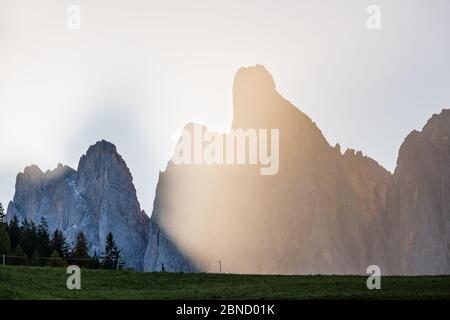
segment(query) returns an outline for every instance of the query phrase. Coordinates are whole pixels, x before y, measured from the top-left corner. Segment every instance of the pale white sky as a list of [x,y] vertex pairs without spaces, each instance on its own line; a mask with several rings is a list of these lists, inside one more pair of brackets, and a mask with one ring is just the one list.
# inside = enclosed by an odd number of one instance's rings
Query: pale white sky
[[[338,141],[343,149],[350,147],[361,150],[390,170],[394,169],[399,146],[411,130],[420,129],[431,115],[450,105],[450,0],[345,0],[284,0],[280,1],[204,0],[125,1],[89,0],[0,0],[0,201],[6,206],[13,195],[16,174],[29,164],[38,164],[43,170],[52,169],[60,162],[76,168],[80,156],[96,141],[105,139],[115,143],[132,172],[141,205],[150,214],[159,170],[163,170],[173,150],[173,135],[188,122],[199,122],[214,130],[227,131],[232,121],[232,83],[235,71],[242,66],[262,64],[273,74],[279,92],[313,119],[333,146]],[[71,3],[81,7],[81,31],[68,31],[66,9]],[[381,7],[381,30],[368,30],[366,9],[371,3]]]

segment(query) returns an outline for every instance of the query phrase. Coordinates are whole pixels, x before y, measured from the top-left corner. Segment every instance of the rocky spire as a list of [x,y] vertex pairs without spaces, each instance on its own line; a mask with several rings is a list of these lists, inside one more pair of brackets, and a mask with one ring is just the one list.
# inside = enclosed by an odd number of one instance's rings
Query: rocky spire
[[25,168],[24,172],[17,175],[15,198],[8,206],[8,219],[16,215],[22,220],[26,218],[38,222],[41,217],[45,217],[51,230],[60,229],[65,233],[69,240],[73,242],[78,232],[83,231],[88,238],[90,253],[96,251],[99,255],[104,249],[106,235],[111,231],[114,235],[117,245],[121,249],[128,266],[140,270],[144,270],[144,255],[147,244],[149,220],[145,213],[141,211],[130,171],[114,145],[103,140],[90,147],[85,155],[81,157],[77,171],[59,164],[55,170],[44,173],[36,166],[32,166]]

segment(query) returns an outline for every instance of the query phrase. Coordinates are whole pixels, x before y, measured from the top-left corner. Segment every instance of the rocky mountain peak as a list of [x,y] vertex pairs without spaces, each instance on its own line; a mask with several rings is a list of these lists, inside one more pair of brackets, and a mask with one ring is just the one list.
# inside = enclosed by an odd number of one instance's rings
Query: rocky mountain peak
[[[450,109],[444,109],[438,114],[434,114],[427,122],[424,126],[421,131],[416,130],[412,130],[404,140],[399,150],[396,171],[401,170],[407,165],[405,164],[412,165],[416,162],[409,161],[407,162],[399,160],[406,159],[411,159],[420,157],[424,157],[426,160],[427,155],[435,153],[430,149],[434,149],[442,155],[448,153],[448,145],[450,141]],[[427,150],[427,152],[423,152],[423,150]]]
[[[222,260],[233,266],[235,272],[278,273],[365,273],[367,254],[366,247],[362,243],[369,243],[370,233],[366,231],[368,225],[384,206],[384,194],[390,174],[374,161],[357,151],[343,157],[339,146],[331,147],[320,130],[310,118],[278,93],[273,78],[262,65],[239,69],[236,75],[233,90],[233,129],[280,129],[280,170],[276,175],[268,177],[259,175],[251,166],[216,166],[212,165],[182,166],[168,166],[158,183],[152,217],[158,217],[158,224],[154,226],[154,234],[159,235],[153,238],[146,256],[156,267],[164,261],[177,270],[187,269],[185,261],[173,247],[179,247],[202,270],[214,270],[208,261]],[[373,173],[368,166],[376,168]]]
[[425,134],[428,138],[433,144],[440,144],[450,139],[450,128],[449,124],[450,120],[450,109],[443,109],[440,114],[435,114],[429,119],[427,123],[422,130],[423,134]]
[[87,185],[95,181],[98,181],[94,184],[100,188],[111,186],[111,182],[115,181],[118,183],[114,187],[131,192],[131,197],[136,198],[136,192],[133,183],[133,177],[127,165],[120,154],[118,153],[115,145],[105,140],[101,140],[89,148],[85,155],[82,156],[79,163],[77,171],[78,172],[77,183]]
[[431,118],[427,121],[427,123],[424,127],[425,130],[428,126],[438,125],[436,126],[446,126],[447,125],[450,118],[450,109],[444,109],[446,108],[442,109],[440,113],[438,115],[437,113],[433,114]]
[[27,219],[38,222],[42,216],[47,220],[50,230],[59,229],[64,232],[69,241],[73,242],[80,230],[86,234],[89,244],[90,253],[95,252],[100,255],[104,248],[106,236],[111,230],[127,262],[127,266],[140,270],[144,270],[144,255],[146,247],[149,223],[148,217],[141,211],[132,180],[131,172],[113,144],[103,140],[89,148],[85,155],[81,157],[77,171],[67,166],[60,164],[53,170],[43,173],[35,164],[24,169],[24,173],[17,176],[16,189],[13,201],[9,203],[7,215],[9,220],[15,215],[21,220]]
[[117,153],[118,155],[117,150],[115,145],[105,140],[102,140],[97,142],[93,145],[89,147],[86,156],[89,157],[101,154],[111,154],[116,155]]
[[274,91],[276,87],[274,80],[272,76],[266,68],[262,65],[256,64],[258,65],[247,67],[241,67],[237,72],[235,76],[234,83],[233,92],[244,92],[250,95],[258,95],[263,94]]
[[447,274],[450,270],[450,204],[448,200],[450,193],[450,110],[445,109],[439,114],[434,114],[428,121],[421,131],[414,130],[407,137],[400,148],[397,162],[397,166],[388,190],[388,200],[385,219],[388,232],[386,246],[391,254],[388,267],[395,272],[399,270],[407,274]]
[[36,165],[32,165],[25,167],[25,168],[23,172],[24,177],[25,176],[36,177],[41,176],[44,174],[42,170]]
[[[368,264],[380,265],[384,274],[448,274],[450,270],[450,166],[450,109],[433,115],[421,131],[411,131],[400,148],[397,168],[393,174],[360,151],[348,148],[343,154],[339,143],[332,147],[312,120],[280,95],[270,74],[261,64],[238,70],[233,87],[234,116],[231,128],[280,129],[280,171],[274,176],[260,176],[251,166],[241,165],[168,165],[166,171],[160,172],[151,220],[140,208],[130,170],[113,144],[102,140],[91,146],[80,160],[77,171],[60,163],[56,169],[45,173],[36,165],[29,166],[17,176],[15,199],[9,204],[7,216],[38,221],[42,216],[47,219],[50,229],[60,228],[72,242],[80,230],[87,234],[90,253],[103,251],[106,234],[111,231],[129,266],[139,270],[160,271],[163,264],[168,271],[217,271],[216,262],[222,261],[229,272],[243,273],[310,274],[365,274]],[[192,132],[195,125],[189,124],[184,128]]]
[[268,128],[269,120],[281,112],[284,110],[279,110],[279,96],[276,90],[275,83],[270,73],[261,64],[256,66],[240,68],[237,72],[234,80],[233,91],[234,118],[233,125],[234,128]]

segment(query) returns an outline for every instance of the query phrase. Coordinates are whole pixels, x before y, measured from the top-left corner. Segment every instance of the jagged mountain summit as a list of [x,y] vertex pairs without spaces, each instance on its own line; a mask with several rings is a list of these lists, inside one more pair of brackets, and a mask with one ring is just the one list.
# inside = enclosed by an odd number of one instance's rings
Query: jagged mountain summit
[[[405,141],[400,149],[397,169],[393,175],[372,159],[351,148],[342,154],[339,146],[331,147],[313,121],[279,94],[272,77],[262,65],[248,68],[241,68],[236,75],[233,89],[234,117],[231,129],[266,128],[278,128],[280,132],[280,170],[276,176],[261,176],[254,165],[179,165],[170,160],[165,172],[161,173],[155,200],[154,215],[159,217],[160,226],[200,269],[214,272],[218,270],[216,261],[220,260],[227,272],[248,273],[319,274],[365,274],[367,266],[374,264],[381,266],[384,273],[399,274],[450,274],[450,201],[450,118],[448,109],[432,117],[421,133],[413,132]],[[185,130],[193,130],[190,124]]]
[[100,141],[89,148],[85,156],[81,156],[77,171],[67,166],[60,165],[54,170],[43,173],[36,165],[25,168],[24,172],[18,174],[16,182],[16,190],[13,201],[8,206],[8,218],[12,218],[15,214],[21,220],[26,219],[38,222],[43,216],[47,220],[50,230],[59,229],[63,231],[70,241],[74,242],[76,236],[79,231],[84,231],[88,240],[90,253],[96,252],[100,255],[104,250],[106,235],[111,231],[114,235],[117,244],[122,250],[127,266],[143,271],[144,257],[147,241],[148,217],[140,208],[131,174],[122,157],[118,154],[114,145],[105,141]]
[[[233,121],[230,129],[279,129],[279,169],[275,175],[260,175],[260,166],[253,164],[179,164],[172,157],[165,171],[160,173],[151,219],[140,209],[130,172],[112,144],[102,141],[91,147],[81,159],[77,170],[60,165],[55,170],[44,173],[36,166],[30,166],[17,176],[15,197],[8,207],[8,219],[15,215],[36,221],[45,215],[51,228],[61,228],[71,240],[80,229],[87,233],[91,251],[102,250],[107,232],[112,231],[130,266],[138,270],[159,271],[163,264],[167,271],[219,271],[219,260],[222,271],[234,273],[310,274],[365,274],[368,265],[380,265],[384,274],[450,274],[450,110],[445,110],[431,118],[421,132],[413,131],[401,146],[395,171],[392,175],[374,160],[351,148],[342,153],[339,145],[331,146],[313,121],[278,93],[273,78],[262,65],[239,69],[236,75],[233,88]],[[211,132],[201,125],[202,134],[230,138],[231,133],[222,134]],[[185,127],[186,132],[195,132],[195,123]],[[202,147],[207,149],[209,142],[201,141]]]
[[281,273],[285,274],[342,273],[365,273],[367,266],[372,263],[370,249],[373,232],[370,228],[373,219],[383,210],[386,190],[391,174],[373,160],[349,149],[343,156],[338,148],[331,147],[313,121],[279,94],[271,75],[260,65],[241,69],[237,73],[233,87],[234,117],[232,129],[279,129],[280,168],[278,174],[271,176],[260,175],[256,165],[178,165],[171,161],[161,175],[156,194],[154,215],[159,216],[163,228],[180,248],[195,260],[202,270],[217,271],[216,261],[221,260],[228,271],[242,273]]
[[393,273],[401,272],[407,274],[419,275],[424,274],[450,274],[450,110],[444,110],[439,114],[434,114],[428,121],[421,132],[415,131],[411,132],[400,147],[396,168],[387,192],[387,204],[385,213],[383,217],[383,230],[387,240],[379,251],[389,252],[386,269]]

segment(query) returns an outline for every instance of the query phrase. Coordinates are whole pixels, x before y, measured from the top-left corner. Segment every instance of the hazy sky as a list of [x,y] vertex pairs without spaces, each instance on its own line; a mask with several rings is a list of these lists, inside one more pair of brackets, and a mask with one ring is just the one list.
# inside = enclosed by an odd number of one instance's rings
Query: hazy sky
[[[16,174],[29,164],[38,164],[43,170],[52,169],[60,162],[75,168],[81,155],[96,141],[105,139],[115,143],[133,173],[141,205],[150,214],[159,170],[163,170],[172,153],[177,131],[188,122],[199,122],[214,130],[227,131],[232,121],[232,80],[238,67],[262,64],[272,73],[279,92],[313,119],[333,146],[338,141],[343,148],[353,147],[374,158],[389,170],[394,170],[399,145],[411,130],[420,129],[431,115],[450,105],[450,0],[374,0],[318,1],[206,0],[122,1],[0,0],[0,201],[6,206],[13,195]],[[66,8],[72,4],[81,7],[81,30],[68,31]],[[381,30],[369,30],[366,25],[368,6],[373,4],[381,7]]]

